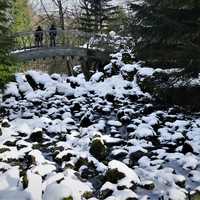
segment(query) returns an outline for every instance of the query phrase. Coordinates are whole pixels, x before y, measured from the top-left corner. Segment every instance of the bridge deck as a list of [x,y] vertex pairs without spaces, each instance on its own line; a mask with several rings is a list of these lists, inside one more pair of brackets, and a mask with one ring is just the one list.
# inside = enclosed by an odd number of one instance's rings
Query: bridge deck
[[71,56],[86,57],[87,55],[87,49],[83,48],[79,48],[73,47],[75,48],[63,47],[45,47],[43,48],[34,48],[23,50],[24,49],[20,50],[14,51],[11,53],[16,56],[19,59],[25,61],[36,59],[39,59],[53,57],[60,56],[58,57],[67,56]]

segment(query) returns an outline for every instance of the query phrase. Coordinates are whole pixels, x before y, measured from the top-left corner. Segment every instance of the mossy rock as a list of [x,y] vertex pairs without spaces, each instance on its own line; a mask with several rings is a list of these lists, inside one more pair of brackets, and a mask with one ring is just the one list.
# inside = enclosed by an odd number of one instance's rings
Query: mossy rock
[[107,153],[107,149],[105,145],[104,145],[102,140],[99,138],[95,138],[94,140],[93,138],[90,148],[90,152],[94,157],[100,161],[101,161],[105,160]]
[[191,200],[200,200],[200,192],[197,192],[197,193],[191,196]]
[[100,199],[105,199],[112,195],[113,194],[113,190],[109,189],[104,189],[106,190],[102,190],[100,194]]
[[66,197],[61,200],[73,200],[73,197],[71,196],[67,197]]
[[86,192],[81,196],[85,199],[89,199],[93,197],[94,196],[92,192]]
[[116,169],[108,169],[108,170],[105,175],[105,181],[108,181],[114,184],[117,184],[118,181],[125,177],[125,174],[121,172],[120,172]]
[[75,169],[77,172],[80,168],[80,167],[84,165],[88,166],[88,159],[80,157],[75,164]]

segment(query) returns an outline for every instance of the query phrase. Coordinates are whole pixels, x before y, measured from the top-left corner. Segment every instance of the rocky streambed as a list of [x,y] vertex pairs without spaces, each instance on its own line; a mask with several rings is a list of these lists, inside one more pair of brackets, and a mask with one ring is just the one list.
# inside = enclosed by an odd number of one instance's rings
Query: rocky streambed
[[49,75],[40,72],[30,71],[24,74],[16,74],[16,81],[8,84],[1,105],[0,140],[0,199],[10,200],[14,199],[25,200],[80,200],[87,199],[94,200],[98,199],[103,200],[182,200],[189,199],[198,200],[200,189],[200,118],[198,114],[186,114],[178,107],[171,107],[159,104],[147,93],[143,92],[138,85],[138,77],[150,76],[153,71],[149,68],[143,68],[138,64],[124,64],[121,60],[120,54],[117,54],[110,64],[105,67],[105,73],[98,72],[93,75],[90,81],[86,82],[81,74],[76,77],[65,77],[57,74]]

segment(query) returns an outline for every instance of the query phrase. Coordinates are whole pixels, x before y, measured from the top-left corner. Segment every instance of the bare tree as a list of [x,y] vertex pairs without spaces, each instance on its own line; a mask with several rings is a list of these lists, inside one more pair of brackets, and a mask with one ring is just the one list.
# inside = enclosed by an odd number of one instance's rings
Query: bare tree
[[63,31],[65,28],[64,15],[67,10],[67,7],[64,7],[64,2],[66,2],[66,0],[52,0],[52,1],[56,6],[58,8],[59,12],[60,26]]
[[[68,0],[48,0],[48,5],[47,4],[47,0],[39,0],[40,5],[40,9],[45,13],[47,19],[51,22],[57,17],[59,17],[59,21],[60,27],[63,31],[65,28],[65,17],[68,11],[68,7],[67,4]],[[48,6],[49,5],[52,5],[53,7],[53,11],[50,11]]]

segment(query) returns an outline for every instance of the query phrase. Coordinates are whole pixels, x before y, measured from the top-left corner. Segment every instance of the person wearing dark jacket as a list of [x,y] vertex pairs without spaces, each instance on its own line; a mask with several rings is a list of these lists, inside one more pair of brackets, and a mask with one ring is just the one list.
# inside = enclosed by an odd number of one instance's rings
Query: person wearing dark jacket
[[54,24],[53,23],[49,29],[50,44],[51,47],[55,47],[56,46],[56,42],[57,30]]
[[43,45],[43,31],[41,27],[42,26],[38,26],[36,30],[35,31],[35,36],[34,34],[35,38],[35,46],[38,47],[42,47]]

